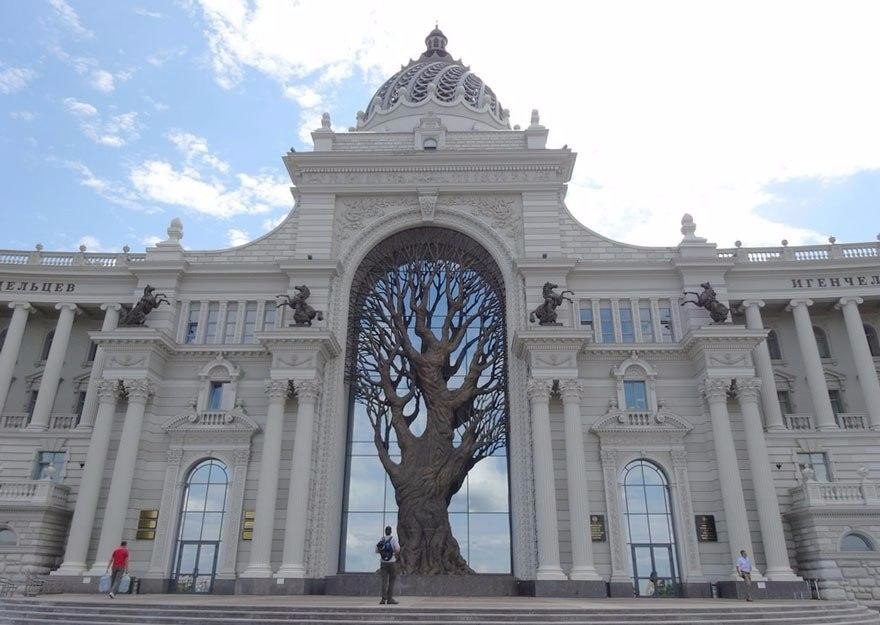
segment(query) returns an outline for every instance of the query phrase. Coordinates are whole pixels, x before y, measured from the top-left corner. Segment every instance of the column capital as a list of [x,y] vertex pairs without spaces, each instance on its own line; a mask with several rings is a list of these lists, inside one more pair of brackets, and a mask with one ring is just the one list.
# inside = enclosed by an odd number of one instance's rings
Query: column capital
[[731,380],[724,378],[706,378],[700,385],[700,390],[710,403],[723,402],[727,401]]
[[294,383],[294,387],[298,398],[314,401],[320,396],[323,384],[321,380],[317,379],[311,379],[307,380],[296,380]]
[[851,304],[856,306],[861,305],[864,301],[863,297],[855,296],[843,296],[835,303],[834,307],[839,310],[846,306]]
[[805,308],[809,307],[813,305],[813,300],[808,298],[796,298],[791,300],[784,310],[790,311],[802,305]]
[[82,309],[78,307],[75,303],[67,302],[61,302],[56,304],[55,304],[54,308],[57,310],[62,311],[67,309],[72,311],[77,315],[82,313]]
[[98,380],[97,392],[100,403],[116,403],[120,395],[119,381],[115,379],[105,379]]
[[741,307],[743,310],[754,307],[759,309],[765,306],[764,300],[758,299],[746,299],[741,302]]
[[578,379],[571,378],[573,379],[561,379],[558,384],[559,392],[563,402],[574,401],[579,401],[583,394],[584,390],[582,382]]
[[530,378],[527,385],[527,393],[530,400],[538,401],[537,400],[549,401],[550,395],[552,391],[553,381],[548,379],[540,379]]
[[760,390],[762,386],[762,381],[758,378],[738,378],[736,381],[736,396],[739,401],[751,401],[755,403],[758,402]]
[[290,380],[286,379],[282,379],[278,380],[270,380],[266,382],[265,391],[270,398],[270,399],[275,401],[280,400],[282,401],[286,399],[290,396]]
[[100,310],[105,311],[112,310],[118,312],[122,309],[122,305],[118,303],[104,303],[100,305]]
[[7,307],[14,310],[19,308],[27,311],[31,313],[35,312],[35,308],[31,304],[30,302],[24,301],[12,301],[7,304]]
[[152,382],[146,379],[123,380],[123,386],[127,395],[130,403],[146,403],[151,395],[155,392],[155,388]]

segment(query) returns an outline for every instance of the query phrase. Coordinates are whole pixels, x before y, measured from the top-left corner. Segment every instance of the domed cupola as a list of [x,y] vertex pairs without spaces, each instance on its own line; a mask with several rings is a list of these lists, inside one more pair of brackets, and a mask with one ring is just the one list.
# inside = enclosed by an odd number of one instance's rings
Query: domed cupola
[[426,49],[416,61],[412,60],[382,85],[373,97],[365,112],[358,112],[357,130],[392,131],[409,131],[418,125],[418,118],[430,113],[438,116],[449,130],[494,130],[509,129],[509,114],[501,105],[493,90],[459,60],[454,60],[446,49],[448,39],[439,28],[434,28],[425,39]]

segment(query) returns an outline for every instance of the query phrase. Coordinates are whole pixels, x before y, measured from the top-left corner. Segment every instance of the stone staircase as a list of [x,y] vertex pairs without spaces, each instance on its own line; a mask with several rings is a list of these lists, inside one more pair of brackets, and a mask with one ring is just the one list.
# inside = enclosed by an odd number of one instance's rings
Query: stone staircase
[[426,602],[404,598],[398,607],[322,601],[312,603],[280,601],[257,603],[251,598],[225,603],[206,601],[162,601],[154,596],[149,603],[135,597],[72,599],[0,599],[0,625],[139,625],[143,624],[194,625],[366,625],[385,623],[405,625],[449,625],[459,623],[487,625],[529,625],[562,624],[619,625],[880,625],[880,614],[859,604],[843,602],[773,601],[749,603],[717,600],[647,600],[553,601],[527,600],[485,603],[468,599],[448,599]]

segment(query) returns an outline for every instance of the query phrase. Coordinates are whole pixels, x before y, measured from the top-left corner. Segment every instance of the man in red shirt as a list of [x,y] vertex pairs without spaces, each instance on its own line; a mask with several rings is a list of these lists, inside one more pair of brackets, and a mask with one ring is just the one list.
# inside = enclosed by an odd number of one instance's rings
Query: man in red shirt
[[113,598],[118,589],[123,576],[127,574],[129,556],[129,552],[127,548],[127,541],[122,541],[120,545],[112,553],[108,564],[107,571],[111,572],[111,583],[109,597]]

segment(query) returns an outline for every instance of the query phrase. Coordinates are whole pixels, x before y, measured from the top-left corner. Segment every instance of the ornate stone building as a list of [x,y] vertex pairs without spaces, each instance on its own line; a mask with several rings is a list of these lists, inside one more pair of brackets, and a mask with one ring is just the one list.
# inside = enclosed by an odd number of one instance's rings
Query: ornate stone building
[[[563,199],[576,157],[570,150],[547,147],[548,132],[535,111],[527,128],[512,127],[494,91],[446,52],[446,37],[434,30],[422,55],[384,83],[349,132],[335,132],[326,115],[310,152],[285,154],[296,206],[278,228],[241,248],[185,252],[181,221],[173,220],[165,241],[140,253],[0,251],[0,577],[48,571],[68,589],[92,589],[116,543],[129,540],[132,573],[142,579],[141,591],[246,592],[333,592],[354,575],[376,569],[375,539],[397,516],[395,499],[348,383],[350,297],[359,267],[371,250],[394,235],[428,227],[450,232],[482,248],[503,282],[507,364],[507,443],[476,465],[449,505],[450,522],[464,557],[477,572],[506,574],[485,583],[486,592],[595,595],[642,593],[653,569],[666,590],[693,596],[733,593],[734,560],[742,548],[755,558],[760,585],[772,596],[802,596],[814,584],[824,598],[880,598],[880,498],[875,481],[880,473],[880,245],[876,243],[722,249],[698,236],[691,216],[682,218],[682,241],[675,247],[637,247],[606,239],[573,219]],[[148,284],[168,298],[139,325],[120,326],[121,306],[135,303]],[[574,294],[556,309],[556,324],[529,322],[548,282]],[[730,313],[713,322],[704,308],[683,304],[708,281]],[[278,293],[294,296],[307,284],[312,324],[297,323],[290,307],[276,308]]]

